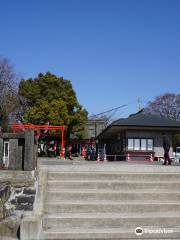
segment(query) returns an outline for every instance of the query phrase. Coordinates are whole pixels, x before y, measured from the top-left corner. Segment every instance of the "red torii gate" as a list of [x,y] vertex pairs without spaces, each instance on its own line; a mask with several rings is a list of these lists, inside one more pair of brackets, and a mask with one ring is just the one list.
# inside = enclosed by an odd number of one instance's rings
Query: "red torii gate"
[[26,124],[22,124],[14,123],[12,126],[12,127],[14,131],[18,129],[25,129],[42,130],[57,130],[55,131],[61,130],[61,152],[60,156],[63,157],[64,157],[65,151],[65,142],[64,138],[65,126],[56,126],[46,125],[42,125]]

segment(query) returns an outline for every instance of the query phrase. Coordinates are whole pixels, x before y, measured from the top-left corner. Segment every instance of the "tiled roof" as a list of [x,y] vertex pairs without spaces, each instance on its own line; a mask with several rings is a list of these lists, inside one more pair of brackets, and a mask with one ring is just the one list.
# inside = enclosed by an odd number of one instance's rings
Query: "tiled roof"
[[171,120],[166,118],[155,115],[142,113],[138,113],[138,114],[131,115],[127,118],[122,118],[115,121],[110,125],[113,126],[139,126],[156,127],[180,127],[180,121]]

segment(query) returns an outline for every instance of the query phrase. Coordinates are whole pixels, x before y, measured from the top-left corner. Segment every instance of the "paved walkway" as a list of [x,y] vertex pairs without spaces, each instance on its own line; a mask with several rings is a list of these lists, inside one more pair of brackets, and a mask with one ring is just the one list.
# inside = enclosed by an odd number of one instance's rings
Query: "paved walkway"
[[[82,158],[78,158],[74,157],[73,160],[58,158],[60,157],[53,158],[55,157],[39,157],[38,159],[38,163],[42,164],[53,165],[70,164],[80,164],[78,163],[85,164],[96,164],[99,162],[95,161],[89,161],[85,160]],[[131,162],[123,161],[107,161],[103,162],[102,160],[101,164],[110,164],[127,165],[140,165],[138,164],[145,165],[158,166],[162,165],[163,167],[168,167],[166,166],[163,166],[163,165],[163,163],[159,161],[150,162],[138,161]],[[172,166],[180,166],[180,162],[172,162]]]

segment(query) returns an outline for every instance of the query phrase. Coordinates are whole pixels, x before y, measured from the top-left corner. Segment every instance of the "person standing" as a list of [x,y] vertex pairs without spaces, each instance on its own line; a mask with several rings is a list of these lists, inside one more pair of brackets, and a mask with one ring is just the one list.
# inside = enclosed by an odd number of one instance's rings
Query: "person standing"
[[54,157],[58,156],[57,155],[57,143],[55,143],[53,147]]
[[163,135],[163,141],[164,155],[164,164],[162,165],[168,165],[166,164],[171,165],[171,160],[169,156],[170,144],[169,138],[165,135]]

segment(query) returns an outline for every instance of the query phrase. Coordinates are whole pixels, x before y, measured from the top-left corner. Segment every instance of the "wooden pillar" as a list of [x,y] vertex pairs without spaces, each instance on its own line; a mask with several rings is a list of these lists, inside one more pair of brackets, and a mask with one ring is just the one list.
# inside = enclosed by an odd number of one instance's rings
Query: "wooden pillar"
[[3,162],[3,138],[0,138],[0,168],[2,166]]
[[25,134],[25,149],[24,166],[24,170],[27,171],[34,170],[34,130],[32,129],[26,129]]
[[61,140],[61,154],[60,154],[63,159],[65,155],[65,148],[64,135],[64,127],[62,127]]
[[18,139],[9,139],[9,164],[8,169],[12,170],[16,170],[16,167],[18,159]]

